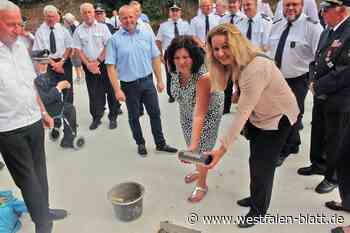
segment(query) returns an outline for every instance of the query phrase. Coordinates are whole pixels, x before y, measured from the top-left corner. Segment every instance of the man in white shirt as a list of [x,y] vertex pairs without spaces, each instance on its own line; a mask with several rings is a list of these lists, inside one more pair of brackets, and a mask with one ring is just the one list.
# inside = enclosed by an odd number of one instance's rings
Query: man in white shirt
[[72,70],[72,64],[69,58],[71,53],[72,43],[72,39],[71,35],[67,29],[57,21],[59,17],[58,10],[55,6],[51,5],[46,5],[43,11],[45,22],[41,24],[36,33],[33,46],[33,51],[46,49],[50,51],[50,58],[48,70],[53,72],[56,77],[59,81],[66,80],[71,84],[71,90],[67,90],[63,91],[64,97],[67,102],[73,103],[73,93]]
[[247,17],[242,19],[238,21],[237,26],[240,30],[242,34],[246,36],[253,44],[259,47],[265,51],[267,48],[269,37],[271,30],[272,24],[272,20],[266,15],[262,13],[257,13],[257,0],[243,0],[242,3],[244,11]]
[[161,57],[162,61],[165,65],[167,78],[167,93],[169,97],[168,102],[171,103],[175,101],[171,94],[170,87],[171,89],[171,77],[168,71],[166,63],[164,60],[164,55],[166,52],[166,50],[174,38],[181,35],[186,35],[190,33],[189,23],[181,19],[181,14],[182,10],[180,5],[174,4],[169,7],[169,19],[165,22],[161,23],[158,32],[156,39],[156,43],[161,53]]
[[303,12],[303,0],[284,0],[283,5],[284,17],[274,22],[273,25],[269,41],[270,56],[275,59],[276,65],[281,71],[286,80],[296,97],[300,111],[299,117],[295,127],[293,127],[291,134],[288,139],[285,147],[282,151],[280,160],[278,161],[278,165],[281,165],[286,157],[290,154],[297,154],[301,143],[300,137],[298,129],[302,129],[302,119],[304,111],[304,102],[308,89],[309,64],[314,60],[320,36],[323,30],[322,26],[316,21],[307,16]]
[[202,14],[198,15],[192,19],[190,24],[191,32],[192,36],[195,41],[201,48],[205,49],[206,37],[209,30],[218,25],[221,18],[214,14],[212,14],[212,1],[210,0],[201,0],[200,3],[200,7]]
[[53,225],[52,221],[66,217],[67,212],[63,210],[49,210],[49,204],[48,185],[44,141],[44,133],[43,124],[48,127],[53,127],[53,119],[46,113],[45,108],[34,88],[35,71],[27,50],[23,44],[17,40],[19,34],[21,30],[22,22],[20,8],[13,3],[6,0],[2,0],[0,4],[0,68],[2,72],[0,72],[0,152],[15,183],[20,190],[33,222],[35,223],[36,233],[51,233]]
[[[303,3],[304,7],[303,8],[303,13],[309,17],[313,20],[318,22],[319,20],[320,22],[317,5],[315,0],[304,0]],[[279,0],[276,7],[275,14],[273,18],[274,21],[283,18],[283,0]]]

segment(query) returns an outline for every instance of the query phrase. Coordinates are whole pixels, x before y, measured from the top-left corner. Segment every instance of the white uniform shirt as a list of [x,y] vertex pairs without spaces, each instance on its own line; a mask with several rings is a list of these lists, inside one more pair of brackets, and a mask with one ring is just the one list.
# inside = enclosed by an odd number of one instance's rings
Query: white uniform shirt
[[[58,23],[55,23],[53,31],[54,31],[56,46],[56,53],[52,54],[50,54],[50,58],[63,58],[66,49],[72,48],[72,38],[70,33],[65,27]],[[50,51],[50,33],[51,31],[48,25],[44,22],[38,29],[36,33],[35,32],[35,37],[33,46],[33,50],[42,50],[46,49]]]
[[[259,13],[258,13],[251,19],[253,20],[252,25],[252,27],[251,42],[255,45],[263,49],[267,48],[269,38],[272,26],[272,20],[266,15]],[[237,22],[237,26],[241,32],[242,34],[246,36],[249,24],[249,19],[250,18],[246,17]]]
[[[162,41],[161,42],[163,50],[166,50],[167,48],[170,44],[172,40],[175,36],[175,25],[173,20],[172,19],[168,19],[168,21],[161,23],[157,34],[156,40]],[[177,20],[177,26],[179,33],[179,35],[189,35],[190,33],[190,27],[188,22],[181,19]]]
[[34,85],[34,80],[36,76],[32,62],[27,50],[24,44],[17,39],[10,50],[4,43],[0,42],[0,122],[0,132],[4,132],[13,130],[30,125],[41,119],[41,114],[39,106],[36,100],[37,94]]
[[[320,21],[319,18],[317,5],[315,0],[304,0],[304,5],[303,10],[304,14],[308,16],[315,21],[319,22]],[[283,6],[282,1],[284,0],[279,0],[276,7],[275,14],[273,18],[274,21],[280,19],[284,17],[283,14]]]
[[73,37],[73,48],[82,50],[87,57],[92,60],[96,60],[100,54],[107,44],[108,40],[111,38],[111,34],[106,24],[100,23],[96,21],[89,27],[86,23],[82,23],[75,31]]
[[137,24],[141,26],[140,27],[145,29],[151,32],[155,40],[156,36],[152,28],[149,23],[144,22],[141,18],[141,17],[137,20]]
[[[206,40],[206,33],[205,35],[206,29],[206,18],[204,14],[200,14],[200,15],[195,16],[191,21],[190,25],[191,35],[198,37],[204,44]],[[214,14],[209,14],[209,30],[218,25],[220,21],[220,17]]]
[[112,17],[111,17],[110,21],[108,22],[116,28],[119,28],[120,27],[120,23],[119,16],[114,16]]
[[[300,76],[309,71],[309,63],[313,61],[314,59],[317,48],[321,33],[323,29],[321,25],[305,15],[306,14],[301,14],[297,20],[293,22],[288,34],[282,56],[281,71],[285,78],[292,78]],[[282,34],[288,23],[287,18],[280,19],[282,20],[274,22],[272,28],[269,43],[269,49],[270,47],[269,55],[274,59],[279,41]]]
[[[240,21],[242,18],[246,18],[246,15],[240,11],[239,11],[235,13],[235,17],[233,19],[235,26],[239,20]],[[228,14],[221,18],[220,23],[220,24],[225,23],[230,23],[231,21],[231,17],[232,13],[229,12]]]
[[263,13],[264,14],[268,16],[272,19],[273,17],[274,16],[269,3],[267,2],[262,2],[262,0],[257,0],[257,12]]

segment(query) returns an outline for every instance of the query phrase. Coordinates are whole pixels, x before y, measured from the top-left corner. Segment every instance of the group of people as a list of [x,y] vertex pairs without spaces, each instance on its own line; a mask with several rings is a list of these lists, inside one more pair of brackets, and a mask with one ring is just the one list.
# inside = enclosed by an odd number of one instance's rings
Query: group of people
[[[303,127],[302,120],[306,95],[309,89],[314,96],[310,157],[311,166],[299,169],[299,175],[325,175],[324,179],[316,188],[317,193],[328,193],[338,186],[342,202],[327,202],[326,206],[334,210],[350,211],[350,175],[346,165],[349,160],[347,154],[350,150],[350,87],[349,83],[350,39],[348,7],[350,3],[346,0],[323,0],[320,6],[320,12],[325,24],[324,29],[318,21],[318,14],[308,15],[318,9],[310,10],[310,0],[281,0],[281,17],[273,19],[258,10],[258,0],[241,0],[217,1],[214,13],[211,0],[200,0],[200,12],[189,23],[181,19],[181,5],[173,2],[169,7],[169,20],[161,24],[156,36],[136,0],[121,7],[112,22],[107,22],[103,8],[85,2],[79,7],[83,22],[72,30],[72,35],[59,22],[58,9],[51,5],[44,7],[45,21],[38,29],[34,37],[33,50],[46,50],[50,52],[47,72],[65,83],[64,88],[59,88],[67,102],[73,104],[73,92],[71,55],[75,54],[80,60],[85,73],[92,119],[90,130],[98,128],[104,113],[107,96],[109,108],[110,129],[117,128],[117,115],[121,114],[120,102],[125,102],[128,113],[129,125],[140,156],[147,157],[147,150],[139,119],[143,114],[143,105],[148,113],[156,150],[175,154],[178,150],[167,143],[163,132],[157,91],[162,92],[165,88],[161,72],[161,62],[165,65],[167,77],[167,89],[170,104],[175,101],[179,104],[180,123],[188,150],[206,156],[210,154],[214,160],[208,165],[197,165],[195,170],[184,177],[185,183],[198,182],[188,200],[192,202],[200,202],[209,190],[206,181],[208,170],[216,167],[225,153],[230,150],[239,135],[243,134],[249,141],[250,196],[237,201],[238,205],[250,208],[245,221],[240,223],[239,227],[250,227],[254,225],[249,219],[266,215],[269,207],[275,171],[289,155],[298,153],[301,142],[299,133]],[[66,216],[65,210],[49,209],[43,127],[41,122],[51,128],[54,123],[34,88],[33,81],[36,75],[24,43],[17,39],[23,29],[20,8],[8,1],[0,2],[0,45],[1,55],[0,92],[0,151],[16,185],[20,188],[38,233],[48,233],[52,231],[52,221]],[[222,115],[230,112],[231,103],[237,103],[235,117],[223,136],[218,135]],[[340,231],[346,232],[347,228],[338,228],[333,232]],[[221,139],[216,149],[217,137]]]

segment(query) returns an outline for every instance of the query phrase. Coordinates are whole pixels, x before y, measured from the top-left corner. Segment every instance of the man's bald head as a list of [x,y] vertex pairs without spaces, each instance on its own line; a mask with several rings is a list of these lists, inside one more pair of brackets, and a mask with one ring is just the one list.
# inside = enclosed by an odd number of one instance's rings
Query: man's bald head
[[119,10],[119,18],[123,28],[130,32],[134,31],[135,27],[136,29],[137,16],[135,8],[129,5],[123,5]]

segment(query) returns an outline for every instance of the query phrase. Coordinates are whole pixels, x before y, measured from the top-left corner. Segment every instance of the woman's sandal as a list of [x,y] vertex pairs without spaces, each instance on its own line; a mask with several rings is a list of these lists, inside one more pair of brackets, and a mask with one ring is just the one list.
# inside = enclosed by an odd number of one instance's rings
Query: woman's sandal
[[184,180],[186,184],[192,183],[192,182],[196,181],[199,177],[199,173],[198,171],[194,171],[184,177]]
[[204,198],[208,191],[208,187],[207,186],[204,188],[197,186],[196,186],[190,197],[188,199],[189,202],[194,203],[200,202],[203,198]]

